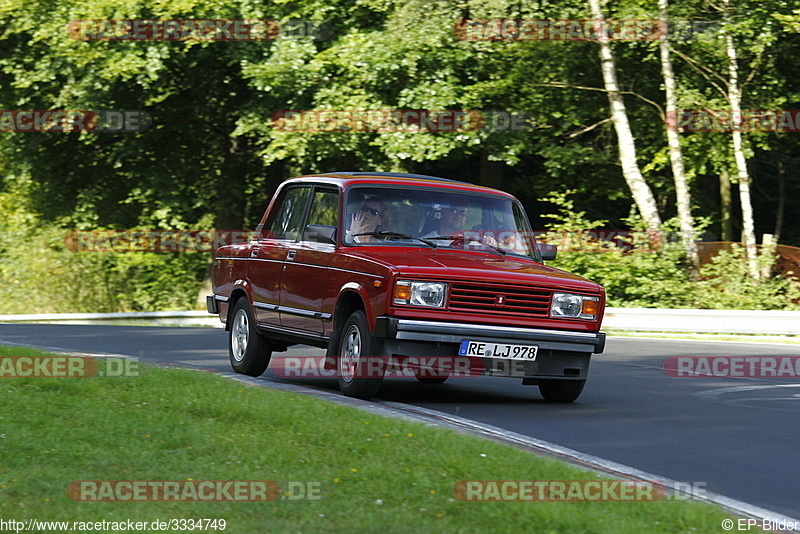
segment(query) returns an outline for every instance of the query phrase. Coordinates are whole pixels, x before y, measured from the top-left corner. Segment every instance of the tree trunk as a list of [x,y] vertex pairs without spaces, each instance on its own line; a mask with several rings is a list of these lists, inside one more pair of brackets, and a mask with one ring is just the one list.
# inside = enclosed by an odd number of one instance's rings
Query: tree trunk
[[736,49],[733,40],[733,36],[729,33],[725,34],[729,69],[728,84],[728,98],[733,118],[732,125],[732,132],[733,148],[739,186],[739,192],[742,215],[742,239],[744,244],[750,276],[756,279],[760,277],[757,261],[757,252],[755,228],[750,189],[751,181],[747,167],[747,163],[743,147],[741,117],[741,98],[738,80],[738,69]]
[[774,239],[777,244],[780,240],[785,210],[785,171],[782,157],[780,154],[777,159],[778,193],[778,202],[774,234]]
[[504,166],[503,162],[489,160],[487,151],[482,151],[480,157],[479,179],[479,183],[484,186],[498,189],[502,187],[503,166]]
[[[671,166],[675,185],[677,208],[682,242],[691,271],[692,278],[697,278],[699,273],[699,259],[697,247],[695,240],[695,231],[691,211],[691,197],[685,173],[685,169],[680,142],[680,137],[677,130],[667,126],[666,130]],[[666,33],[662,37],[660,43],[660,58],[665,87],[666,109],[667,117],[677,116],[677,107],[676,84],[670,56],[670,46]],[[659,0],[660,22],[663,28],[668,28],[668,0]]]
[[776,258],[777,242],[774,235],[770,234],[762,234],[762,241],[761,254],[763,259],[761,263],[760,272],[760,277],[763,279],[771,278]]
[[247,202],[246,191],[248,168],[246,139],[238,137],[230,136],[222,162],[218,182],[218,195],[215,210],[216,230],[242,230]]
[[[234,231],[245,230],[242,228],[247,204],[246,192],[248,166],[245,143],[243,138],[228,136],[226,140],[226,146],[221,166],[221,170],[217,185],[217,201],[215,207],[215,232]],[[212,263],[214,251],[209,254],[208,263],[202,285],[195,301],[195,308],[204,309],[206,305],[205,297],[212,294]]]
[[727,169],[722,169],[719,176],[720,190],[721,235],[720,241],[733,241],[732,197],[730,175]]
[[[632,134],[624,102],[618,87],[615,64],[608,38],[601,35],[598,41],[601,66],[605,89],[609,100],[611,116],[618,139],[620,161],[623,174],[639,211],[648,229],[659,233],[661,221],[653,194],[643,177],[637,162],[636,155],[635,140]],[[605,21],[600,5],[600,0],[588,0],[593,19],[600,21]]]

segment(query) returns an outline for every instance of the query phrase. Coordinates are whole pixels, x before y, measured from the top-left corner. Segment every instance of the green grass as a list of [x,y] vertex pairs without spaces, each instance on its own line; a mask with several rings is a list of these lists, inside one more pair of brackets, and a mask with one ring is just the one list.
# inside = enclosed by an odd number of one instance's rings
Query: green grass
[[[673,500],[654,502],[464,502],[454,499],[453,485],[460,480],[587,480],[601,478],[596,474],[501,444],[439,428],[379,417],[356,409],[301,395],[248,386],[209,373],[140,365],[139,377],[99,378],[0,378],[0,518],[5,520],[146,521],[188,518],[226,519],[228,533],[295,532],[443,532],[640,533],[717,532],[727,513],[699,503]],[[274,480],[286,489],[288,481],[319,482],[322,498],[316,501],[228,502],[77,502],[65,493],[69,482],[79,480],[188,480]],[[0,347],[0,357],[38,354],[27,349]]]

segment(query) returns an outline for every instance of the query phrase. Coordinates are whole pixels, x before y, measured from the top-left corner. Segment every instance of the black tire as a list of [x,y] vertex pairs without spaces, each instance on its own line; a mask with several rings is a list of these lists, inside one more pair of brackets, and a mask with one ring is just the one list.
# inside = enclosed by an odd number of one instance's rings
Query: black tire
[[376,353],[374,344],[364,312],[356,309],[348,318],[335,340],[335,353],[338,382],[341,392],[346,396],[364,399],[369,399],[375,395],[380,388],[385,370],[382,360]]
[[585,380],[544,380],[540,382],[538,386],[541,394],[547,402],[570,403],[576,400],[582,392],[587,381]]
[[229,329],[228,343],[230,363],[235,372],[255,377],[261,376],[268,367],[272,351],[270,340],[261,335],[256,329],[255,321],[251,313],[249,304],[246,298],[240,298],[236,303],[231,314],[231,323]]

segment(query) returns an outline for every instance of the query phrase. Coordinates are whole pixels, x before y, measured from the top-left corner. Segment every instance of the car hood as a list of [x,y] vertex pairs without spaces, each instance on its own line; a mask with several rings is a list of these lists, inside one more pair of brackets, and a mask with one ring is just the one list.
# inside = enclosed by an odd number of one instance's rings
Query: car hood
[[371,247],[365,247],[352,255],[384,265],[398,272],[399,276],[420,277],[444,280],[462,280],[495,281],[505,283],[518,283],[541,286],[556,286],[560,288],[596,292],[603,291],[599,285],[584,278],[552,267],[546,266],[531,259],[515,255],[446,249]]

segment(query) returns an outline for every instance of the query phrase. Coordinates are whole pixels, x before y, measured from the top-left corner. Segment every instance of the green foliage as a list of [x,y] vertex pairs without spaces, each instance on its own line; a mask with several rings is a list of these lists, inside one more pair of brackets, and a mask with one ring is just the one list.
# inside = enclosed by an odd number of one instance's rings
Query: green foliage
[[182,253],[178,254],[137,252],[73,252],[64,246],[66,230],[53,228],[14,233],[23,238],[12,243],[5,239],[2,244],[5,251],[0,267],[0,313],[45,313],[183,310],[193,309],[208,261],[207,253]]
[[[620,228],[628,213],[630,193],[622,177],[594,42],[579,41],[468,41],[455,38],[454,23],[461,18],[587,19],[586,2],[522,3],[505,0],[465,1],[302,0],[274,3],[184,0],[91,0],[8,0],[0,4],[0,110],[142,110],[152,116],[152,127],[142,132],[61,134],[0,132],[0,191],[14,191],[14,205],[24,205],[23,211],[6,210],[0,260],[5,278],[20,284],[50,269],[33,258],[46,258],[67,281],[56,295],[78,284],[78,273],[85,273],[86,294],[78,299],[80,308],[127,309],[173,306],[173,302],[143,297],[143,287],[165,287],[168,279],[193,280],[202,261],[192,257],[78,255],[58,250],[60,237],[42,229],[218,228],[224,230],[253,228],[278,182],[293,175],[332,170],[398,170],[440,175],[498,187],[520,196],[530,212],[541,213],[539,200],[551,191],[579,190],[576,202],[589,217]],[[800,41],[795,36],[799,12],[786,2],[748,0],[732,6],[730,30],[736,38],[746,109],[795,109],[800,96]],[[66,26],[71,19],[299,19],[332,25],[331,38],[289,37],[261,42],[80,41],[67,37]],[[675,215],[673,183],[665,150],[662,80],[656,42],[613,42],[613,50],[640,161],[665,221]],[[280,131],[269,119],[280,110],[494,110],[525,114],[533,120],[527,131],[313,133]],[[670,243],[648,256],[601,250],[595,258],[558,260],[607,277],[618,302],[692,302],[691,291],[676,290],[682,271],[679,248]],[[800,195],[800,182],[788,170],[797,168],[798,136],[752,132],[744,137],[753,173],[753,195],[759,232],[775,225],[775,192],[784,189],[787,199]],[[681,109],[726,109],[720,89],[728,63],[719,36],[711,30],[700,39],[675,40],[675,63]],[[724,133],[683,133],[681,140],[698,215],[718,220],[718,173],[733,166],[729,136]],[[724,22],[725,16],[713,4],[673,0],[669,6],[673,19]],[[653,19],[656,4],[616,0],[603,6],[611,19]],[[800,244],[800,218],[786,212],[781,238],[785,244]],[[603,254],[615,262],[630,263],[630,275],[604,274]],[[112,289],[129,274],[140,291]],[[15,249],[14,232],[25,234],[29,250]],[[776,164],[787,168],[785,184],[777,181]]]
[[26,210],[22,193],[23,185],[18,184],[18,188],[0,194],[0,210],[8,216],[0,222],[0,313],[116,312],[129,311],[180,310],[191,309],[194,305],[208,261],[208,254],[199,252],[178,254],[137,252],[76,252],[68,249],[66,243],[68,230],[46,223]]
[[[765,310],[773,309],[796,310],[800,309],[800,283],[783,277],[775,277],[758,281],[749,276],[743,247],[734,243],[730,250],[721,250],[701,271],[701,281],[697,283],[699,295],[705,308],[718,309],[742,309]],[[760,267],[770,267],[774,262],[774,258],[762,255],[759,259]]]
[[[758,281],[750,278],[742,248],[735,245],[731,251],[722,251],[700,270],[700,280],[692,281],[688,267],[683,262],[684,253],[675,230],[676,223],[673,219],[662,226],[662,239],[647,233],[639,222],[631,220],[633,230],[627,242],[620,245],[598,238],[594,233],[605,225],[606,221],[588,220],[584,212],[576,211],[570,195],[575,192],[556,193],[545,199],[558,207],[558,213],[547,216],[555,221],[547,226],[548,230],[545,241],[559,246],[558,259],[548,264],[583,276],[603,285],[607,293],[607,305],[614,307],[696,308],[707,309],[800,309],[800,283],[779,277]],[[775,260],[761,256],[762,265],[769,265]]]

